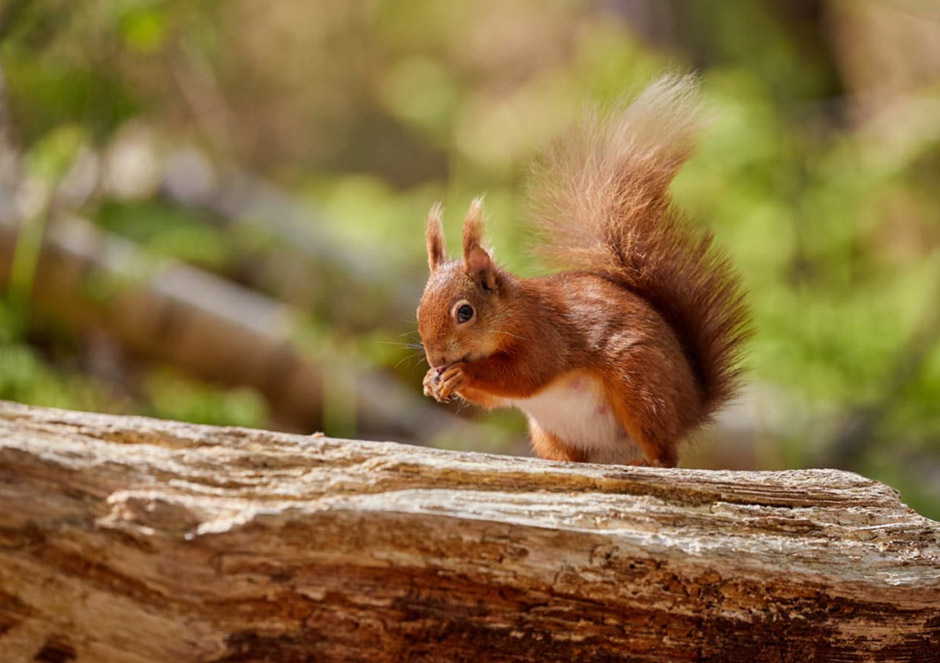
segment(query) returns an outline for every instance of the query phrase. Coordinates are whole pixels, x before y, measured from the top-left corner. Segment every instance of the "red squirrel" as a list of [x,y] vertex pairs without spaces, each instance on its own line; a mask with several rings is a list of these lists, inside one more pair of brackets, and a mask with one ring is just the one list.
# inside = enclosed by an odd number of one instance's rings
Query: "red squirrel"
[[668,188],[679,167],[690,157],[702,121],[697,102],[697,85],[693,77],[666,76],[653,83],[631,105],[612,115],[595,114],[569,131],[539,165],[534,192],[535,220],[545,239],[544,253],[567,270],[544,278],[520,278],[497,266],[483,243],[483,202],[479,197],[471,205],[463,226],[462,256],[455,261],[446,259],[440,203],[432,207],[427,219],[426,240],[430,275],[418,309],[418,326],[430,368],[424,379],[424,393],[443,403],[455,396],[486,408],[515,406],[527,415],[534,452],[546,459],[675,467],[679,443],[731,399],[740,384],[740,351],[750,332],[742,285],[727,256],[713,245],[711,234],[694,228],[671,203]]

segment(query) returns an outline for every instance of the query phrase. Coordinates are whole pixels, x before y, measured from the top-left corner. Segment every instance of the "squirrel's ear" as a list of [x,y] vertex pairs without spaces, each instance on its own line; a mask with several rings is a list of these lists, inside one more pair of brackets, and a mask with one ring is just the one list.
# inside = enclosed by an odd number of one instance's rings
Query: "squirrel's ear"
[[436,270],[439,265],[446,261],[446,254],[444,242],[442,215],[442,205],[438,202],[433,205],[428,213],[426,229],[426,241],[429,267],[432,272]]
[[483,197],[478,197],[473,200],[466,216],[463,231],[463,265],[467,274],[476,279],[488,290],[495,290],[497,285],[495,266],[488,252],[482,247],[483,231]]

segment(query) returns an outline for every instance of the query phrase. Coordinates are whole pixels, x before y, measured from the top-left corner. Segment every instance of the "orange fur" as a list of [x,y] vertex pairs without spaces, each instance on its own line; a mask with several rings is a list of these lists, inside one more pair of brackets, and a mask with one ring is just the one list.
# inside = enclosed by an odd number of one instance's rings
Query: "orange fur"
[[[675,466],[679,442],[732,396],[740,379],[736,359],[748,334],[741,286],[726,257],[711,246],[711,236],[693,229],[669,204],[668,185],[681,163],[690,155],[698,122],[691,100],[693,84],[689,79],[666,78],[653,85],[631,106],[612,118],[590,120],[560,143],[541,169],[537,220],[548,236],[547,253],[574,270],[536,279],[521,279],[497,267],[483,247],[482,202],[475,200],[465,220],[462,260],[444,261],[439,223],[428,223],[430,277],[418,311],[419,328],[431,366],[425,381],[425,393],[443,401],[455,394],[488,408],[514,404],[528,413],[534,450],[541,456],[554,459],[609,462],[635,459],[634,448],[652,465]],[[457,311],[470,306],[473,316],[463,321]]]
[[632,104],[619,113],[606,117],[590,116],[558,143],[540,167],[532,195],[539,225],[548,241],[541,250],[559,266],[604,274],[645,298],[675,329],[703,388],[706,401],[705,414],[712,413],[728,401],[738,388],[740,351],[749,334],[748,315],[741,285],[727,256],[713,245],[711,234],[692,227],[686,218],[669,204],[668,187],[678,170],[694,150],[696,133],[702,125],[694,78],[667,76],[654,83]]

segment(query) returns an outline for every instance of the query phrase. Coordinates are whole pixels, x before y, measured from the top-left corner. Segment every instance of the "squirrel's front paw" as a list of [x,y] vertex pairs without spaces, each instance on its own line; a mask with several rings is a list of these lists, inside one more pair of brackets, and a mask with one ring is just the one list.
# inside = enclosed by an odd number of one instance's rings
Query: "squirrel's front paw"
[[462,387],[466,384],[467,378],[463,364],[459,363],[448,367],[440,374],[439,380],[437,386],[437,400],[440,402],[447,402]]
[[435,398],[438,402],[447,403],[466,382],[466,376],[463,370],[462,364],[456,364],[443,369],[431,368],[426,374],[423,383],[425,395]]
[[443,383],[442,379],[445,369],[441,368],[432,368],[427,371],[423,381],[424,395],[434,398],[437,402],[445,403],[449,401],[449,391],[446,395],[442,393]]

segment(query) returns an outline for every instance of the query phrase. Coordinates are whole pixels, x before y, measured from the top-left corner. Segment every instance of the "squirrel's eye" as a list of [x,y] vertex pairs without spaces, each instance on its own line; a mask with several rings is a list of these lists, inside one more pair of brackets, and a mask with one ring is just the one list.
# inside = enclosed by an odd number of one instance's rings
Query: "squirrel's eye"
[[465,323],[473,317],[474,313],[474,309],[468,304],[463,304],[457,309],[456,316],[458,323]]

